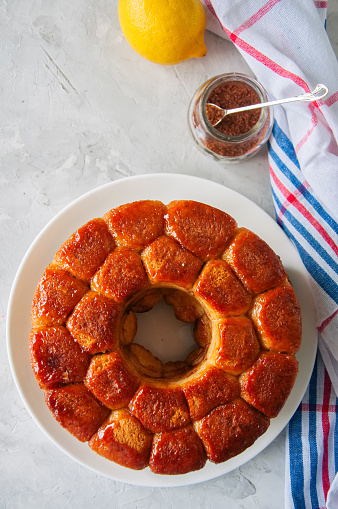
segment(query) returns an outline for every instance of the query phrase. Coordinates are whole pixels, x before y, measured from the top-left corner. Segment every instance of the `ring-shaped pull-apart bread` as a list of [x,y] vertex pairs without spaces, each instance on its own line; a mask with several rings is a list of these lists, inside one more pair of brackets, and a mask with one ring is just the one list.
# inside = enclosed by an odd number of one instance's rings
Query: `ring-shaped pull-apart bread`
[[[252,445],[269,427],[270,419],[277,416],[287,400],[297,376],[298,364],[295,356],[301,344],[301,312],[295,293],[279,258],[266,242],[248,229],[240,227],[229,214],[205,204],[189,200],[173,201],[168,206],[159,201],[145,200],[122,205],[83,225],[60,248],[38,281],[32,305],[32,328],[29,341],[32,366],[37,382],[45,394],[45,401],[60,425],[103,457],[125,467],[137,470],[149,467],[153,473],[171,475],[183,474],[203,468],[207,460],[216,463],[224,462]],[[162,298],[173,308],[177,319],[193,324],[196,347],[185,360],[163,363],[144,347],[133,342],[137,328],[136,313],[149,311]]]

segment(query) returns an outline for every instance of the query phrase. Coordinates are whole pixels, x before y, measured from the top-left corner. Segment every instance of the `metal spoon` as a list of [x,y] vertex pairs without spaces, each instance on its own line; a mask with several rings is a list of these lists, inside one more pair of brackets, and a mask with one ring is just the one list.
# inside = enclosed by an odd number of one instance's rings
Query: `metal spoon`
[[216,110],[217,114],[221,116],[212,124],[215,128],[224,118],[226,116],[233,113],[256,109],[265,107],[289,102],[300,101],[305,101],[310,102],[315,101],[321,99],[326,96],[328,92],[328,88],[322,84],[318,84],[312,92],[289,98],[272,101],[268,102],[249,105],[228,110],[220,107],[218,105],[211,103],[207,103],[206,105],[209,109],[209,111],[213,109]]

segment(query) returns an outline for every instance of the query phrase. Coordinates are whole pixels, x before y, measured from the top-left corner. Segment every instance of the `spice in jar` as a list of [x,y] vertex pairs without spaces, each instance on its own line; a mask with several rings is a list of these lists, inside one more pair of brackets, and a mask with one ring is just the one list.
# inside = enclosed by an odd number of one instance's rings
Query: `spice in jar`
[[[208,107],[209,103],[214,104],[224,109],[229,109],[256,104],[260,102],[258,95],[254,90],[245,84],[237,81],[230,81],[218,85],[210,94],[207,100],[206,108],[207,118],[213,126],[217,119],[216,109]],[[220,132],[232,136],[237,136],[245,133],[249,131],[255,126],[259,119],[260,115],[260,109],[228,114],[223,119],[215,128]]]
[[216,109],[208,106],[209,103],[228,109],[255,104],[267,101],[267,94],[261,85],[251,77],[237,73],[219,75],[204,84],[195,94],[191,102],[189,110],[189,124],[193,137],[200,148],[204,151],[212,155],[217,159],[235,162],[255,154],[267,140],[270,134],[272,126],[272,112],[270,108],[262,108],[226,115],[217,126],[212,126],[220,117]]

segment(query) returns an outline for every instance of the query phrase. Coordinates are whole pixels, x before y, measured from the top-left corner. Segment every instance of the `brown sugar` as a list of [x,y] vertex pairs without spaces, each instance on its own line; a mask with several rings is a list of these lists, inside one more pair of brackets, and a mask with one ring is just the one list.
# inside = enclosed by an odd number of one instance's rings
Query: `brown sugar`
[[[260,102],[258,95],[252,88],[245,84],[236,81],[219,84],[210,94],[207,101],[224,109],[229,109],[256,104]],[[245,133],[251,130],[257,123],[261,113],[261,109],[252,110],[226,115],[220,123],[214,128],[222,133],[231,136],[237,136]],[[207,103],[206,108],[207,117],[212,126],[217,120],[217,115],[214,108],[210,108]]]

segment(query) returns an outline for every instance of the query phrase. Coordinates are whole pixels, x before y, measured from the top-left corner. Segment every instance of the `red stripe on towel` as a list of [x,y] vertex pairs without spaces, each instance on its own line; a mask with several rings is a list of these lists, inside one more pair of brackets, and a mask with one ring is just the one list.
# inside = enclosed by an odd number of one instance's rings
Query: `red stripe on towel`
[[318,118],[315,112],[315,105],[316,104],[312,103],[308,105],[309,108],[312,112],[311,123],[312,121],[312,126],[307,132],[305,135],[295,147],[295,149],[296,155],[308,139],[314,130],[318,123]]
[[337,91],[325,100],[323,102],[325,105],[330,106],[335,103],[338,99],[338,91]]
[[319,404],[305,403],[301,403],[301,404],[298,410],[308,412],[317,412],[321,413],[324,411],[330,413],[337,413],[337,410],[336,405],[332,404],[333,405],[327,405]]
[[328,4],[328,2],[326,1],[318,1],[320,0],[314,2],[314,3],[317,9],[318,8],[327,8]]
[[262,18],[262,17],[274,7],[276,3],[280,2],[282,0],[270,0],[252,16],[233,32],[236,35],[238,35],[243,31],[249,28]]
[[323,409],[322,414],[323,443],[323,452],[322,475],[323,489],[325,500],[327,499],[327,495],[330,487],[329,466],[329,454],[328,447],[330,428],[330,423],[328,411],[324,411],[324,407],[329,405],[330,398],[331,392],[331,382],[328,374],[325,369],[324,380]]
[[334,313],[324,320],[320,326],[316,329],[320,332],[318,333],[322,333],[326,327],[332,320],[337,314],[338,312],[338,308]]

